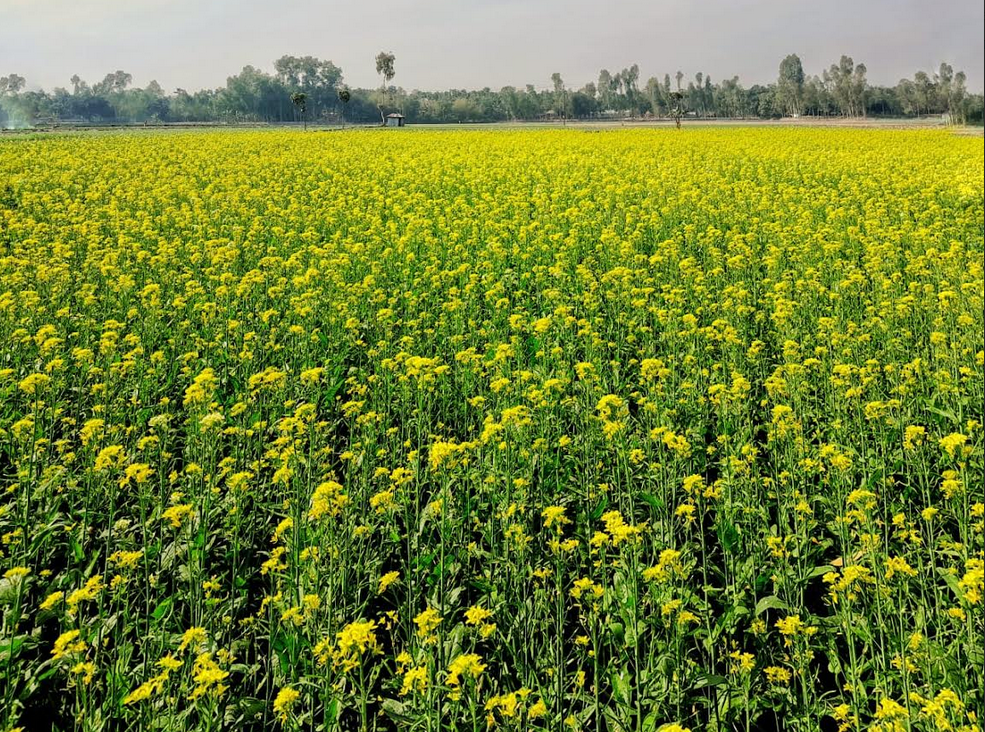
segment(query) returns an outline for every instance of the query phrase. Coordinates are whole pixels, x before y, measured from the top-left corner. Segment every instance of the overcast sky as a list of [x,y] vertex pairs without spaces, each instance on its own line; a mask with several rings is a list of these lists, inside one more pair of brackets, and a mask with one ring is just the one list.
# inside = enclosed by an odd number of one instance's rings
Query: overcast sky
[[602,67],[615,71],[638,62],[642,80],[680,69],[690,78],[699,70],[717,80],[737,74],[744,85],[774,80],[781,57],[798,52],[808,74],[816,74],[846,53],[867,65],[871,84],[892,84],[919,69],[933,70],[944,60],[967,73],[970,90],[983,90],[984,2],[977,0],[322,0],[0,0],[0,75],[15,72],[27,78],[29,88],[66,86],[74,73],[91,83],[118,68],[131,73],[137,86],[156,78],[165,89],[217,87],[247,63],[271,71],[273,60],[284,54],[311,55],[336,62],[350,86],[376,86],[374,55],[382,49],[396,53],[396,84],[408,89],[482,88],[529,84],[549,87],[551,72],[560,71],[567,85],[576,88],[595,78]]

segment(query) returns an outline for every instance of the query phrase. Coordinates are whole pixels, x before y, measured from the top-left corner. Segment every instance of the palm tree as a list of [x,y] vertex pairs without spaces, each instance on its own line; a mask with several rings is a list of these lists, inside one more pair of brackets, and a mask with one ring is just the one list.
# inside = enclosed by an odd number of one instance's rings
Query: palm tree
[[298,109],[301,115],[304,125],[304,129],[306,132],[306,111],[307,95],[302,92],[296,92],[291,95],[291,101]]
[[684,114],[684,93],[679,90],[671,92],[670,96],[672,101],[671,112],[676,124],[677,129],[680,129],[681,125],[681,120]]
[[351,98],[351,93],[347,87],[344,86],[338,89],[337,94],[339,100],[342,104],[342,127],[345,128],[345,109]]

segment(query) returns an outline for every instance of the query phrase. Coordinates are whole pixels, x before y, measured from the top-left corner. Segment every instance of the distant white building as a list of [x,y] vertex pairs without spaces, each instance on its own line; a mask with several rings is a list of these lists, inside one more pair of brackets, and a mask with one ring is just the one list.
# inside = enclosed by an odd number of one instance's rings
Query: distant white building
[[391,113],[386,116],[385,126],[390,127],[401,127],[405,126],[405,119],[404,115],[397,113]]

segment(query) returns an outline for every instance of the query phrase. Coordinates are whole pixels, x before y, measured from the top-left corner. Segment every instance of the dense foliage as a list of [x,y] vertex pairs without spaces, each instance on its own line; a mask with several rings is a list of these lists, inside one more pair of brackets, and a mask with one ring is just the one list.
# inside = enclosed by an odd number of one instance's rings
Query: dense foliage
[[26,137],[0,143],[0,729],[325,730],[350,729],[701,730],[979,730],[983,705],[983,142],[935,132],[712,129],[620,132],[198,132]]
[[560,74],[553,74],[550,87],[535,84],[491,90],[407,91],[389,86],[389,78],[383,77],[386,90],[352,89],[350,103],[343,105],[336,94],[342,86],[342,71],[331,62],[311,57],[285,56],[275,61],[273,75],[251,66],[228,78],[226,87],[190,92],[180,88],[169,94],[154,80],[145,88],[131,88],[132,76],[120,69],[92,86],[73,75],[71,90],[25,91],[26,79],[14,73],[0,78],[0,128],[55,123],[106,123],[179,122],[276,123],[297,121],[297,110],[291,103],[291,94],[304,93],[309,101],[309,119],[335,125],[345,120],[364,124],[380,121],[380,107],[404,113],[410,122],[427,123],[487,122],[520,120],[672,117],[677,90],[683,94],[683,108],[688,116],[704,118],[771,118],[789,115],[905,117],[923,115],[946,115],[954,122],[982,123],[982,94],[968,95],[965,74],[944,63],[933,75],[922,71],[892,87],[869,86],[866,67],[845,56],[817,76],[806,75],[796,54],[782,60],[776,83],[743,87],[737,76],[717,83],[701,72],[688,80],[682,72],[641,80],[637,64],[613,74],[603,68],[597,80],[577,90],[567,89]]

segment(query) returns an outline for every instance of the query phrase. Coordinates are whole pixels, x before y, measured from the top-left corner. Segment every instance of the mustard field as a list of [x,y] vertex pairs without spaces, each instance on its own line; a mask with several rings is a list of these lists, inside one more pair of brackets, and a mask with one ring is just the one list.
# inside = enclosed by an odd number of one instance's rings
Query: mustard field
[[631,732],[722,730],[980,731],[985,714],[983,580],[983,140],[937,131],[686,127],[680,131],[196,131],[8,137],[0,146],[0,730],[429,730],[541,730]]

